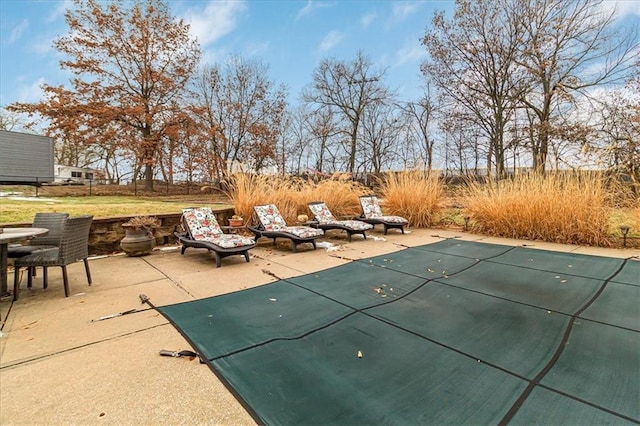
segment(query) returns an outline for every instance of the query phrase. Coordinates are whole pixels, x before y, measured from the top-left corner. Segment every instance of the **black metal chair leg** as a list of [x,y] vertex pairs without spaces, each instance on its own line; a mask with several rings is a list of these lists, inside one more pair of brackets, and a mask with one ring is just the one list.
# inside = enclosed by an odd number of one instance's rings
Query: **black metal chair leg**
[[85,258],[84,260],[83,258],[86,274],[88,282],[88,286],[92,284],[92,281],[89,266],[88,259]]
[[69,291],[68,278],[66,266],[61,266],[62,270],[63,277],[63,281],[65,293],[65,297],[69,297]]
[[[13,301],[17,301],[18,299],[19,276],[19,267],[16,267],[14,270],[14,286]],[[28,273],[28,268],[27,271]]]
[[43,288],[46,289],[47,289],[48,285],[48,269],[45,265],[43,268]]

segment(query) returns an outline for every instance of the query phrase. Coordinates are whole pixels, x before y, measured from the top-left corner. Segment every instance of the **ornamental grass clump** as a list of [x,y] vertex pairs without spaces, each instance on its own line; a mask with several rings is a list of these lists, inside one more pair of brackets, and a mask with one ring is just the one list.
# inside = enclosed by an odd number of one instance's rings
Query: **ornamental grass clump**
[[253,207],[257,205],[270,204],[276,205],[282,216],[288,224],[295,224],[299,215],[309,214],[308,203],[314,201],[324,201],[335,216],[351,216],[360,214],[358,196],[366,193],[366,189],[357,183],[344,179],[330,179],[321,181],[317,183],[296,177],[285,176],[243,174],[236,174],[231,177],[227,195],[237,214],[242,215],[249,224],[255,224],[253,217]]
[[610,246],[612,241],[608,232],[610,209],[611,188],[600,175],[593,173],[553,173],[542,176],[538,174],[524,174],[515,176],[511,179],[483,184],[475,182],[469,183],[465,200],[466,212],[470,217],[473,231],[494,236],[572,244],[582,244],[598,246]]
[[146,229],[144,230],[152,230],[160,226],[160,222],[157,218],[148,216],[136,216],[131,218],[127,221],[121,225],[126,228],[128,227],[138,230]]
[[379,190],[384,203],[382,207],[384,214],[401,216],[407,219],[412,226],[419,227],[431,227],[436,221],[436,217],[439,215],[444,197],[444,185],[438,174],[421,171],[405,171],[396,173],[387,173],[383,178]]
[[322,180],[317,183],[311,183],[305,187],[305,191],[300,194],[301,198],[301,207],[308,212],[308,203],[316,201],[321,201],[325,203],[332,214],[338,218],[352,218],[360,215],[361,211],[359,200],[360,196],[370,193],[370,190],[361,184],[350,179],[345,176],[344,178],[328,179]]

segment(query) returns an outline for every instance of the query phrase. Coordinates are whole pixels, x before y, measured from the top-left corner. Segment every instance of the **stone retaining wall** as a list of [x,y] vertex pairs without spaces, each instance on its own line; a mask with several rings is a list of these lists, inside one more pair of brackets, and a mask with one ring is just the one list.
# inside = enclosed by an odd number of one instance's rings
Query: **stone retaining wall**
[[[117,216],[119,217],[98,218],[94,218],[90,231],[89,242],[89,251],[90,255],[95,255],[110,254],[122,251],[119,246],[120,241],[125,235],[125,230],[121,225],[129,220],[132,216]],[[173,234],[175,229],[180,226],[181,213],[170,213],[166,214],[149,214],[160,221],[161,225],[153,231],[156,239],[156,245],[163,245],[176,243],[176,239]],[[221,225],[226,225],[228,219],[235,213],[233,208],[218,209],[212,208],[215,214],[217,219]],[[0,224],[0,227],[26,227],[31,226],[31,223],[13,223],[9,224]]]

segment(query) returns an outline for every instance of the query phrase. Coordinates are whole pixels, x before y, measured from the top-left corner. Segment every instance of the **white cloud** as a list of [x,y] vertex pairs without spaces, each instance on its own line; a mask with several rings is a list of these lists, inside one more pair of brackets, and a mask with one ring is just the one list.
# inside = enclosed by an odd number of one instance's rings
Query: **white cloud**
[[209,49],[203,50],[200,63],[203,64],[207,64],[212,65],[223,61],[226,56],[230,55],[226,48],[220,48],[218,49]]
[[41,86],[47,82],[44,78],[40,78],[30,84],[19,87],[18,90],[17,102],[34,103],[38,102],[42,100],[44,95]]
[[249,56],[253,56],[260,55],[266,53],[269,49],[270,45],[269,42],[265,41],[266,42],[258,43],[250,43],[246,45],[244,49],[245,55]]
[[7,39],[7,44],[11,45],[12,44],[19,40],[23,33],[28,27],[29,25],[29,21],[25,18],[16,26],[12,29],[8,41]]
[[600,4],[600,8],[607,13],[611,13],[614,9],[617,10],[617,14],[618,18],[630,15],[640,16],[640,2],[636,0],[605,0]]
[[63,17],[67,9],[74,9],[74,5],[72,0],[63,0],[65,1],[58,2],[55,8],[53,8],[47,17],[46,22],[50,23],[55,21]]
[[39,37],[30,41],[29,47],[30,51],[31,51],[43,56],[47,55],[53,51],[54,51],[53,44],[55,38]]
[[297,15],[296,16],[296,21],[309,14],[313,11],[314,7],[314,4],[312,0],[308,0],[306,5],[301,9],[299,11]]
[[425,48],[416,42],[412,42],[404,45],[401,49],[397,51],[396,56],[396,60],[393,66],[401,66],[407,64],[420,62],[426,56],[426,52]]
[[332,30],[324,37],[320,44],[319,49],[322,51],[328,51],[340,42],[344,37],[342,33],[336,30]]
[[393,7],[392,16],[393,21],[398,22],[402,21],[414,14],[420,7],[422,2],[413,1],[411,2],[397,2],[393,3]]
[[184,18],[186,22],[190,24],[190,33],[197,38],[202,47],[214,42],[232,32],[236,27],[238,16],[246,10],[246,5],[244,1],[221,1],[211,0],[203,10],[191,8],[187,11]]
[[367,28],[377,17],[378,16],[374,13],[370,13],[365,15],[360,19],[360,22],[363,28]]
[[315,10],[326,7],[330,7],[334,5],[334,3],[321,2],[310,0],[308,0],[306,5],[301,9],[298,12],[295,19],[297,21],[305,16],[312,14]]

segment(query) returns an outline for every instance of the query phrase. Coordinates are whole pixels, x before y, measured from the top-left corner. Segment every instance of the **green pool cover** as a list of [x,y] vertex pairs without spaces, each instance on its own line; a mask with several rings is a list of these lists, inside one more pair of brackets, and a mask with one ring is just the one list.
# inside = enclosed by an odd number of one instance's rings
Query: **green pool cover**
[[463,241],[453,239],[345,264],[331,269],[225,295],[158,308],[187,339],[259,423],[277,425],[458,424],[640,424],[640,262]]

